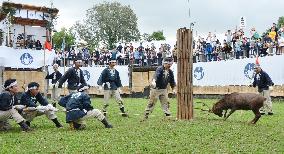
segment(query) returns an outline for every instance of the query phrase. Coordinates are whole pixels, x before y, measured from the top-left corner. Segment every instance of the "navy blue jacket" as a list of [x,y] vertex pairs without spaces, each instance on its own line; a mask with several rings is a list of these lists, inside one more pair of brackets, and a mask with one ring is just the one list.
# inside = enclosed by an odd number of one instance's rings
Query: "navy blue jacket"
[[154,77],[154,78],[156,81],[156,89],[166,89],[169,82],[172,89],[173,88],[177,85],[176,84],[174,79],[174,75],[172,70],[170,69],[168,70],[168,74],[166,75],[165,67],[163,66],[159,66],[156,70]]
[[0,95],[0,111],[6,111],[12,109],[13,104],[14,105],[17,105],[18,104],[18,100],[17,100],[16,96],[14,96],[8,91],[3,91]]
[[104,89],[107,90],[115,90],[120,87],[122,87],[121,81],[120,78],[119,73],[116,69],[112,69],[112,70],[108,67],[104,69],[101,74],[97,82],[98,85],[102,85],[104,83],[108,82],[110,83],[110,87],[109,88],[106,83],[104,86]]
[[56,83],[62,76],[62,75],[59,71],[55,71],[57,72],[53,72],[52,74],[46,76],[45,79],[52,79],[52,82],[50,83],[55,84],[56,84]]
[[88,113],[86,112],[93,109],[92,105],[91,107],[91,102],[90,97],[87,93],[83,92],[74,92],[76,93],[72,93],[60,99],[59,104],[60,105],[66,108],[66,122],[68,123],[79,119],[83,117]]
[[67,81],[68,83],[67,88],[71,90],[76,90],[78,88],[79,84],[83,84],[86,85],[86,82],[83,75],[83,72],[80,68],[78,71],[79,76],[78,74],[77,76],[77,71],[75,67],[71,67],[73,68],[69,68],[67,72],[60,78],[58,87],[61,88],[62,88],[62,84],[67,80],[69,81]]
[[21,97],[20,102],[21,105],[25,105],[27,107],[37,107],[37,102],[43,106],[44,106],[48,105],[48,101],[40,94],[42,93],[38,93],[36,96],[32,96],[30,93],[30,91],[25,92]]
[[261,71],[260,73],[255,75],[254,79],[253,86],[254,87],[258,86],[258,91],[261,92],[264,90],[268,90],[269,88],[269,86],[273,86],[274,84],[268,74],[262,70]]

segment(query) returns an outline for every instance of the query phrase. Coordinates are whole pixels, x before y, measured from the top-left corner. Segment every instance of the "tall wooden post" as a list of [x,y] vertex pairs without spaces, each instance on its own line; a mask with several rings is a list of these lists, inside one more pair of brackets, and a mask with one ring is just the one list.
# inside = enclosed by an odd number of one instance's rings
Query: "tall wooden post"
[[177,110],[178,110],[177,114],[177,118],[179,119],[183,119],[188,120],[193,119],[193,93],[192,72],[193,61],[192,40],[192,31],[188,29],[184,28],[182,28],[177,31],[177,54],[178,58],[177,69],[177,93],[178,105]]

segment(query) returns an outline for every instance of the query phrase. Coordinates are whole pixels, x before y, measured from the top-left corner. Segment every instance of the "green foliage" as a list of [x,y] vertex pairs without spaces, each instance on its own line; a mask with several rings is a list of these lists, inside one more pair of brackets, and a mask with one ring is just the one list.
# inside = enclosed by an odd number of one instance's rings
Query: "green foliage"
[[144,33],[141,37],[142,40],[150,42],[153,40],[150,34],[146,33]]
[[[64,124],[65,116],[65,112],[57,112],[59,119],[64,125],[64,129],[59,129],[55,128],[54,124],[44,116],[35,118],[32,122],[32,126],[36,131],[29,133],[24,133],[20,132],[19,126],[12,122],[13,130],[6,132],[0,132],[0,153],[99,153],[284,153],[284,131],[282,123],[284,120],[284,109],[283,102],[273,102],[273,106],[275,115],[271,116],[262,116],[256,125],[249,125],[247,122],[253,119],[254,115],[251,111],[236,111],[225,121],[221,118],[215,115],[202,112],[198,109],[194,109],[194,120],[190,121],[174,121],[164,119],[162,110],[158,101],[153,112],[147,121],[143,122],[139,122],[142,118],[144,110],[148,100],[147,99],[125,98],[124,101],[126,109],[130,116],[129,118],[124,118],[119,115],[119,109],[116,103],[112,100],[108,109],[108,119],[113,125],[114,129],[105,129],[101,123],[95,119],[88,119],[86,122],[87,126],[86,130],[80,131],[70,131],[68,124]],[[102,108],[103,99],[97,98],[93,100],[93,107],[100,109]],[[176,116],[176,99],[170,99],[172,115]],[[193,100],[196,102],[202,101],[210,106],[217,100]],[[194,107],[200,109],[203,105],[194,103]]]
[[78,22],[72,27],[77,31],[81,38],[87,42],[92,46],[96,46],[100,43],[104,43],[110,48],[114,46],[114,43],[120,42],[124,42],[137,41],[140,35],[137,24],[138,19],[136,15],[130,7],[131,6],[124,6],[117,2],[106,2],[97,5],[87,10],[86,19],[82,23]]
[[56,49],[62,49],[62,43],[65,38],[65,48],[70,48],[72,44],[73,46],[75,42],[75,37],[73,33],[72,34],[71,30],[67,30],[66,28],[62,28],[59,32],[56,32],[53,36],[53,42],[55,46]]
[[153,32],[151,36],[152,40],[157,40],[158,41],[162,40],[166,40],[165,36],[163,35],[163,31],[155,31],[157,32]]
[[282,17],[279,17],[277,24],[277,27],[280,28],[283,24],[284,26],[284,16],[280,16]]

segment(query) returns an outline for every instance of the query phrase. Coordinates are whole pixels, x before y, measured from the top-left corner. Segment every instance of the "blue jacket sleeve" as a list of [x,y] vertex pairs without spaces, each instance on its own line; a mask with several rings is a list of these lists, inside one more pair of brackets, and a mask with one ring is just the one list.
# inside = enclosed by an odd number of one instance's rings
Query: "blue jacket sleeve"
[[106,73],[106,69],[104,69],[101,74],[97,82],[97,84],[101,86],[104,82],[105,84]]
[[59,100],[58,104],[63,107],[66,108],[66,105],[69,100],[71,96],[71,93],[70,95],[63,97]]
[[83,74],[83,72],[80,68],[80,83],[84,85],[87,85],[86,81]]
[[169,73],[169,77],[170,79],[169,80],[171,88],[174,88],[176,85],[174,77],[174,74],[172,70],[170,70]]
[[267,73],[265,73],[265,77],[267,81],[267,85],[269,86],[273,86],[274,84],[271,79]]
[[120,76],[118,71],[116,69],[117,77],[117,84],[116,82],[117,86],[118,87],[122,87]]
[[88,95],[84,95],[83,99],[82,100],[82,105],[83,109],[86,109],[88,111],[92,110],[93,108],[91,105],[91,101],[89,96]]
[[72,71],[72,68],[68,69],[68,70],[59,80],[59,82],[58,87],[61,88],[62,88],[62,84],[68,79]]
[[53,79],[53,73],[51,74],[46,76],[45,79]]
[[49,105],[48,104],[47,98],[46,100],[39,92],[36,96],[36,100],[43,106]]

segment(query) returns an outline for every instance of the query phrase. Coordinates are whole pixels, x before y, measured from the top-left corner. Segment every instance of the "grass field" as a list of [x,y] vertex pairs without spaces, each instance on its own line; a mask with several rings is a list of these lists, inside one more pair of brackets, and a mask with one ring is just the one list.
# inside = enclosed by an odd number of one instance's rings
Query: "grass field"
[[[108,118],[115,128],[106,130],[101,123],[94,119],[87,120],[87,126],[86,130],[80,131],[71,131],[65,121],[65,115],[62,111],[57,113],[61,122],[65,124],[63,129],[58,129],[44,116],[36,118],[31,124],[35,131],[28,133],[21,132],[19,126],[12,122],[13,130],[6,132],[0,132],[0,154],[15,153],[284,153],[284,102],[273,101],[273,106],[275,115],[271,116],[262,116],[256,125],[250,125],[246,123],[254,117],[252,111],[236,111],[226,122],[214,115],[208,114],[196,109],[194,112],[195,119],[191,121],[173,121],[164,119],[162,111],[158,102],[154,111],[147,121],[141,123],[140,121],[143,115],[144,109],[147,103],[147,99],[139,99],[129,98],[125,99],[125,106],[130,116],[129,118],[124,118],[120,116],[118,106],[112,101],[109,107],[109,114]],[[173,115],[176,116],[176,99],[171,99],[171,110]],[[102,99],[93,99],[93,105],[97,108],[102,108]],[[194,100],[194,102],[201,101],[211,106],[216,100]],[[198,108],[202,104],[194,104]]]

